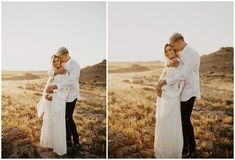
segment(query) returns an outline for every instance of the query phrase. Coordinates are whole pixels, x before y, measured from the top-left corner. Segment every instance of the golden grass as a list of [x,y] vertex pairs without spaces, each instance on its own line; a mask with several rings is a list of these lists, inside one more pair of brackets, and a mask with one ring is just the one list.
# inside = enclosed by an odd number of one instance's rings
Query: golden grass
[[[51,151],[53,150],[42,148],[39,146],[40,132],[42,124],[42,120],[37,117],[36,106],[40,98],[40,94],[45,85],[46,80],[45,76],[40,79],[28,80],[16,79],[12,77],[24,77],[25,73],[16,72],[4,73],[3,75],[3,79],[7,77],[13,79],[3,80],[2,85],[2,157],[6,158],[10,157],[15,158],[54,158],[59,157]],[[74,118],[80,138],[81,148],[80,155],[75,154],[62,156],[65,158],[91,157],[89,158],[98,157],[105,157],[106,151],[106,123],[105,119],[106,115],[105,98],[105,87],[100,85],[86,84],[81,84],[81,101],[77,102],[74,113]],[[37,75],[37,72],[32,74]],[[42,75],[47,73],[43,72]]]
[[[138,63],[141,65],[152,69],[151,70],[142,72],[135,72],[131,71],[122,73],[113,73],[113,71],[109,71],[108,113],[109,145],[109,158],[154,158],[154,153],[153,149],[155,125],[156,121],[155,117],[156,105],[156,99],[155,86],[163,68],[160,64],[149,63],[150,68],[147,63]],[[201,83],[202,99],[196,101],[191,117],[194,128],[195,135],[197,146],[197,153],[198,157],[223,158],[233,157],[233,81],[231,76],[225,75],[220,77],[211,75],[210,76],[206,75],[201,77]],[[118,70],[118,68],[127,68],[133,64],[127,63],[109,63],[109,70]]]

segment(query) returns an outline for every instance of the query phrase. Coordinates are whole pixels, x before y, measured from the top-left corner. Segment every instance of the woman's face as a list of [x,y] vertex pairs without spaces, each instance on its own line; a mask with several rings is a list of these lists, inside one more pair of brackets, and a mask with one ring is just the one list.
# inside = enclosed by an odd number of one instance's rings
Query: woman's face
[[57,57],[56,56],[53,60],[53,65],[55,68],[59,68],[61,66],[61,62],[59,58]]
[[175,57],[175,53],[174,49],[170,46],[168,45],[165,49],[165,54],[167,58],[171,59]]

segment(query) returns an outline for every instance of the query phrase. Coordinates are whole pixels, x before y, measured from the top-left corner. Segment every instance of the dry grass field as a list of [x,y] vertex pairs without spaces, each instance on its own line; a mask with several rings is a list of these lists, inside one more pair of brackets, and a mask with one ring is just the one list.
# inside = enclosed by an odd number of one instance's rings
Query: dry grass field
[[[109,142],[109,157],[114,158],[154,158],[154,135],[156,119],[155,120],[156,102],[156,96],[155,87],[163,68],[162,63],[155,61],[157,62],[143,62],[127,63],[109,62],[109,74],[108,81],[109,85],[108,96],[108,114]],[[196,101],[191,117],[194,129],[197,147],[197,156],[201,158],[233,158],[233,48],[221,48],[220,50],[214,53],[207,55],[201,56],[200,82],[202,97],[201,99]]]
[[[49,149],[39,147],[40,131],[42,124],[42,120],[37,117],[36,106],[39,100],[47,79],[47,72],[2,72],[2,158],[54,158],[59,157]],[[79,153],[70,155],[68,154],[61,157],[66,158],[104,158],[106,155],[106,120],[105,122],[106,114],[106,60],[96,65],[87,67],[81,70],[80,83],[80,88],[81,100],[77,102],[74,114],[75,124],[76,122],[81,145],[81,149]]]

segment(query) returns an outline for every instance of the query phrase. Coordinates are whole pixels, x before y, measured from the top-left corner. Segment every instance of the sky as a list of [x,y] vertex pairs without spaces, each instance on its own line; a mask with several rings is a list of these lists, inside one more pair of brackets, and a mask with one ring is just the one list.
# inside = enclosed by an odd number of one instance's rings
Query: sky
[[164,60],[163,48],[172,33],[179,32],[184,36],[186,42],[193,48],[198,51],[200,55],[211,53],[218,50],[222,47],[233,46],[233,2],[108,2],[108,49],[109,61],[141,61]]
[[98,63],[105,59],[106,59],[106,6],[105,2],[2,2],[2,70],[46,70],[49,68],[51,56],[57,51],[57,49],[63,46],[67,47],[70,52],[72,58],[78,61],[81,67]]

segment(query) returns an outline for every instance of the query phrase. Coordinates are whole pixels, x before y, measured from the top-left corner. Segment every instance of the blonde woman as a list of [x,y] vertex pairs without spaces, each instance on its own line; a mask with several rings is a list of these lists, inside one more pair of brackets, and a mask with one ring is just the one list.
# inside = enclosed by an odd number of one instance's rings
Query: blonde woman
[[[171,85],[164,85],[162,89],[162,94],[157,97],[157,102],[156,121],[155,136],[154,149],[156,158],[181,158],[182,154],[183,144],[183,138],[181,118],[180,101],[180,94],[183,87],[184,82],[182,81]],[[181,62],[178,56],[173,48],[167,43],[164,48],[165,55],[168,62],[173,61],[179,62],[177,67],[166,67],[162,74],[161,79],[173,76],[178,73],[181,68]]]
[[69,74],[63,67],[61,62],[58,56],[54,55],[52,58],[52,69],[54,70],[58,69],[62,69],[64,70],[64,74],[58,74],[52,77],[49,77],[47,84],[44,90],[41,98],[37,106],[38,116],[41,117],[43,116],[43,122],[41,130],[40,144],[42,147],[53,148],[53,151],[59,155],[63,155],[67,153],[66,138],[65,110],[66,104],[66,99],[69,92],[69,87],[67,87],[61,88],[53,91],[55,92],[50,94],[46,93],[46,88],[50,85],[54,85],[62,82],[66,79],[68,78]]

